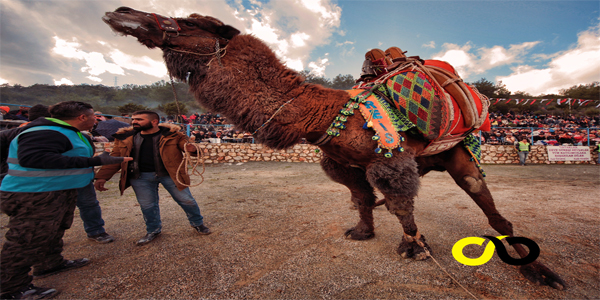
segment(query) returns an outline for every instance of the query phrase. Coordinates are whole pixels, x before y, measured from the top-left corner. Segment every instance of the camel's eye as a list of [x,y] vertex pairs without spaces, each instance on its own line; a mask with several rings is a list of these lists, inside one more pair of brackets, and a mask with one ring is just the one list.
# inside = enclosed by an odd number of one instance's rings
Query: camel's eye
[[188,21],[185,21],[184,24],[189,27],[194,27],[197,25],[193,23]]

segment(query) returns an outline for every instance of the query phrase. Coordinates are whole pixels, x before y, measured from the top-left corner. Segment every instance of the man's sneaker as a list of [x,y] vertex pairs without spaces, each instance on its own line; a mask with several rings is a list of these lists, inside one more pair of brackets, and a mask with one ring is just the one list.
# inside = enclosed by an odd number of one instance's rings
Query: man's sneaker
[[210,229],[204,225],[199,225],[194,227],[198,233],[202,234],[203,235],[208,235],[212,233]]
[[56,289],[50,288],[37,287],[31,284],[23,290],[15,293],[5,294],[0,295],[0,299],[33,299],[31,300],[38,299],[49,299],[59,294],[60,293]]
[[149,233],[147,234],[136,243],[138,246],[142,246],[149,243],[157,237],[162,232],[152,232],[154,233]]
[[90,240],[95,241],[101,244],[104,244],[109,243],[114,241],[115,239],[114,237],[105,232],[104,233],[96,234],[98,235],[88,236],[89,241]]
[[41,271],[34,270],[33,276],[37,278],[42,278],[62,272],[73,269],[79,268],[89,264],[90,260],[86,258],[80,258],[82,259],[70,260],[64,260],[61,264],[56,267],[47,270]]

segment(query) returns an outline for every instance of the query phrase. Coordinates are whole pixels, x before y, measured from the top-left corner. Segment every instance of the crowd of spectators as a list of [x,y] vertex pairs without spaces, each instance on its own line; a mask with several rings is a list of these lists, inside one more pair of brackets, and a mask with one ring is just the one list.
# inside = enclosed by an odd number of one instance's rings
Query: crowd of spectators
[[[517,114],[511,112],[504,114],[492,111],[489,115],[492,127],[491,132],[478,132],[482,144],[499,145],[515,145],[522,137],[526,137],[535,145],[595,145],[600,144],[600,116],[558,116],[549,114],[541,115],[528,112]],[[223,117],[217,114],[197,112],[188,116],[182,115],[177,120],[174,116],[162,117],[162,122],[183,124],[186,132],[188,127],[190,138],[197,142],[203,142],[220,143],[224,142],[239,143],[245,143],[254,142],[251,133],[238,130]],[[9,111],[7,107],[0,107],[0,114],[4,115],[4,119],[27,120],[28,106]],[[108,125],[113,120],[105,119],[102,125]],[[116,128],[125,126],[124,122],[122,126],[111,126],[111,133]]]
[[527,137],[535,145],[580,145],[584,146],[588,145],[593,145],[600,144],[600,131],[598,127],[600,123],[600,116],[588,117],[590,116],[569,116],[537,115],[527,112],[522,114],[506,113],[508,114],[494,113],[490,113],[490,117],[492,128],[491,132],[481,132],[480,135],[482,144],[499,145],[513,145],[523,136]]
[[188,116],[182,114],[179,119],[175,121],[175,117],[171,116],[161,118],[162,122],[187,124],[194,125],[227,125],[226,119],[217,114],[213,114],[209,112],[200,114],[197,112]]

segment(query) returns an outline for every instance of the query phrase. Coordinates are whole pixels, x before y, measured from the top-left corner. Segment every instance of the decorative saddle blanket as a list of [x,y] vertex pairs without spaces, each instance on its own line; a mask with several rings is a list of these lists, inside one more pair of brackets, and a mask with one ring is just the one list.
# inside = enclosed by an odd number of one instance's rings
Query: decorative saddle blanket
[[[458,78],[451,66],[447,63],[434,61],[439,70],[433,73],[429,71],[419,62],[412,60],[405,63],[392,71],[372,82],[361,84],[348,92],[351,98],[341,111],[327,131],[328,136],[338,136],[349,116],[353,115],[355,109],[359,109],[365,121],[364,129],[372,128],[375,132],[372,138],[379,144],[374,152],[379,153],[386,149],[385,157],[393,157],[393,150],[404,151],[401,145],[404,139],[399,133],[415,127],[430,143],[418,156],[430,156],[447,150],[464,140],[463,144],[479,167],[480,154],[479,145],[476,139],[471,133],[475,130],[490,130],[490,124],[486,114],[489,100],[465,85],[454,85],[452,94],[443,88],[457,79],[446,80],[451,75]],[[458,103],[453,96],[459,93],[470,93],[459,101],[475,100],[470,103]],[[445,80],[442,86],[437,80]],[[462,117],[468,114],[469,118]]]
[[[396,118],[402,121],[404,126],[409,128],[416,127],[425,138],[431,141],[424,151],[417,155],[422,156],[433,155],[452,148],[475,130],[490,130],[487,108],[489,104],[489,100],[460,81],[460,87],[456,82],[460,80],[451,66],[445,62],[437,61],[425,61],[425,65],[432,65],[426,67],[418,59],[411,59],[385,75],[372,82],[364,83],[356,86],[357,90],[367,90],[377,95],[378,99],[391,104],[396,111],[386,110],[389,114],[397,114]],[[441,85],[438,80],[445,80]],[[350,91],[351,96],[356,94]]]

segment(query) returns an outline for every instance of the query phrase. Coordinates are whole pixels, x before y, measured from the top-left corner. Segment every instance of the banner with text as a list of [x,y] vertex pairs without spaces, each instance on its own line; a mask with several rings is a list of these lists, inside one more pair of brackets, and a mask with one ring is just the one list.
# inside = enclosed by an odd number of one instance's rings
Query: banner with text
[[586,146],[547,146],[548,156],[549,161],[587,161],[591,160],[590,148]]

